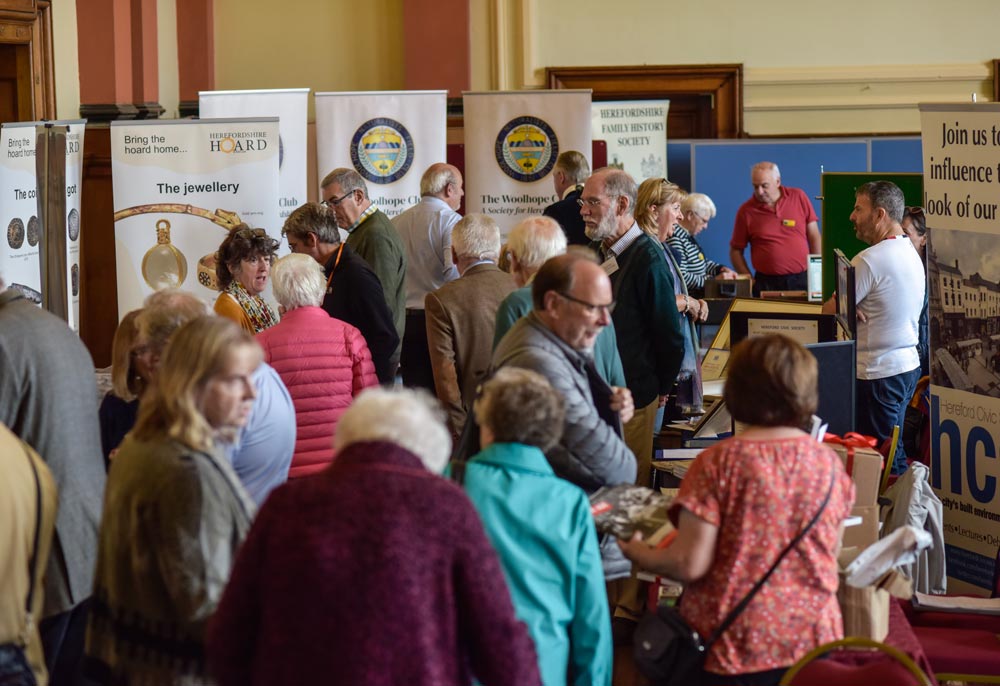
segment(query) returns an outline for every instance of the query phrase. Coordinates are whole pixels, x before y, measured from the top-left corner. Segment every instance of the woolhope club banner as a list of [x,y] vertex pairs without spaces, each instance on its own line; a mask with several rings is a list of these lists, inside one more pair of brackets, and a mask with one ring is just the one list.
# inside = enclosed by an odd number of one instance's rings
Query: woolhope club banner
[[215,273],[215,253],[230,229],[242,222],[254,228],[264,228],[272,238],[279,238],[281,223],[278,216],[278,182],[279,134],[277,117],[250,119],[183,120],[136,122],[112,122],[111,132],[119,318],[141,305],[148,294],[166,287],[180,287],[213,303],[219,293]]
[[1000,462],[998,456],[1000,433],[1000,225],[997,220],[1000,203],[1000,104],[921,105],[922,143],[924,162],[924,205],[928,228],[927,257],[931,375],[930,420],[931,483],[944,505],[944,532],[950,593],[981,593],[992,589],[994,563],[1000,543]]
[[[279,118],[278,157],[279,161],[279,216],[283,222],[297,207],[306,202],[307,194],[307,138],[308,88],[289,89],[221,91],[204,91],[199,93],[199,113],[201,118],[266,117],[275,116]],[[276,226],[275,237],[280,233]]]
[[552,90],[544,91],[464,93],[466,211],[489,214],[498,222],[504,235],[524,217],[542,213],[545,207],[556,200],[551,173],[560,152],[575,149],[591,161],[591,90]]
[[[43,238],[43,228],[39,216],[36,168],[36,140],[46,124],[36,122],[3,124],[0,136],[0,218],[7,229],[6,240],[0,243],[0,272],[8,286],[38,304],[42,304],[40,256],[40,244]],[[80,216],[80,196],[85,120],[47,122],[51,126],[67,126],[67,135],[65,160],[67,253],[68,324],[76,332],[79,328],[80,250],[81,225]]]
[[592,103],[592,138],[606,141],[609,166],[620,168],[629,173],[639,183],[648,178],[667,178],[666,152],[667,148],[667,118],[670,100],[642,100],[638,101],[606,101]]
[[338,92],[316,93],[315,98],[318,178],[320,182],[331,171],[337,168],[353,168],[366,180],[369,196],[377,207],[391,217],[420,201],[420,177],[431,164],[446,161],[446,91],[395,91],[391,92]]

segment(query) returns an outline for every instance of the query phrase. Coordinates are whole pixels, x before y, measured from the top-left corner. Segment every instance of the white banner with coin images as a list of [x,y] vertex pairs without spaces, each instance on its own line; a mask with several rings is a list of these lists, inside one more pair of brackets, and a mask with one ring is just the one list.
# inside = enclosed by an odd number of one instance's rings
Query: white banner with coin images
[[[279,120],[278,154],[279,158],[279,216],[283,222],[297,207],[306,202],[307,194],[307,140],[308,88],[285,89],[222,91],[199,91],[199,114],[201,118],[264,117],[277,116]],[[275,227],[274,238],[278,237],[280,227]]]
[[648,178],[667,178],[667,118],[670,100],[638,100],[634,101],[606,101],[592,103],[592,138],[606,141],[609,166],[622,169],[630,174],[639,183]]
[[557,200],[551,174],[559,153],[570,150],[579,151],[590,161],[592,157],[591,112],[591,90],[562,90],[471,93],[464,93],[465,168],[466,208],[469,213],[487,213],[497,221],[504,236],[524,217],[543,213],[544,208]]
[[[3,123],[0,132],[0,192],[3,221],[7,228],[6,240],[0,246],[0,273],[9,288],[16,290],[33,302],[42,304],[40,251],[43,229],[38,213],[36,157],[36,145],[39,128],[46,125],[39,122]],[[85,120],[47,122],[51,126],[67,126],[65,185],[66,189],[67,270],[66,279],[69,326],[75,331],[79,330],[80,257],[80,198]]]
[[281,223],[278,214],[278,188],[279,129],[277,117],[249,119],[180,120],[112,122],[111,135],[119,318],[141,306],[145,297],[155,291],[174,286],[192,292],[210,304],[218,297],[218,284],[215,273],[215,253],[230,229],[241,223],[266,230],[270,237],[279,239]]
[[319,182],[335,168],[354,168],[366,181],[369,197],[382,212],[392,217],[420,201],[420,177],[431,164],[446,161],[446,91],[435,91],[337,92],[315,93],[315,104],[317,148],[317,170]]

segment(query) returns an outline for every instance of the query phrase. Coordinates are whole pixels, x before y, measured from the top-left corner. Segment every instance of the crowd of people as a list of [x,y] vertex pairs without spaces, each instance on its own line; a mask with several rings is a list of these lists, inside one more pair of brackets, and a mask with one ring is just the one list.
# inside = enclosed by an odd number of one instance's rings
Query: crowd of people
[[[215,255],[220,292],[212,310],[193,294],[170,289],[150,294],[140,310],[125,314],[113,339],[111,389],[99,405],[89,352],[63,322],[11,291],[0,291],[0,456],[9,477],[0,488],[0,509],[10,550],[0,602],[0,642],[26,635],[25,656],[40,683],[65,684],[470,684],[611,684],[614,645],[627,642],[648,601],[639,568],[686,583],[681,613],[704,636],[713,630],[814,514],[818,522],[708,654],[704,683],[773,683],[805,652],[843,634],[835,596],[840,524],[853,503],[853,487],[836,455],[802,431],[817,406],[817,362],[802,346],[780,335],[749,339],[733,349],[724,398],[744,432],[706,451],[695,461],[668,513],[679,531],[667,549],[597,535],[587,497],[604,486],[651,483],[653,440],[670,397],[680,412],[698,413],[702,405],[698,326],[708,318],[704,282],[747,274],[746,245],[765,287],[794,288],[819,235],[809,201],[781,183],[777,166],[761,162],[750,172],[755,194],[740,209],[731,245],[735,270],[706,258],[696,239],[717,212],[711,199],[656,177],[640,184],[618,168],[590,171],[583,155],[569,150],[554,165],[555,204],[514,227],[503,245],[496,221],[484,214],[459,215],[464,182],[457,168],[440,162],[425,170],[419,203],[390,220],[371,200],[364,179],[352,169],[335,169],[322,180],[322,200],[292,211],[280,232],[293,253],[275,260],[279,239],[244,224],[231,230]],[[887,240],[903,234],[901,192],[883,183],[861,187],[852,221],[871,248],[859,255],[859,418],[875,435],[902,412],[917,371],[917,319],[926,302],[915,242]],[[817,493],[830,493],[817,515]]]

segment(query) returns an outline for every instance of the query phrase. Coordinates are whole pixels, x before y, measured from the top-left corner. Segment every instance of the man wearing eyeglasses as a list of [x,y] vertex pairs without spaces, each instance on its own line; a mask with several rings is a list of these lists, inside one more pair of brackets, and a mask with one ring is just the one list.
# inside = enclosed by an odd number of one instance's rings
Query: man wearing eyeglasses
[[435,391],[427,340],[424,300],[427,295],[460,276],[451,255],[452,230],[461,218],[458,212],[464,193],[462,175],[456,167],[442,162],[429,166],[420,181],[421,201],[393,218],[392,222],[401,237],[407,255],[406,283],[406,321],[400,362],[403,384],[410,387],[421,387]]
[[767,161],[755,164],[750,171],[754,195],[740,207],[737,213],[730,245],[731,262],[738,273],[750,275],[750,270],[743,253],[749,243],[754,271],[753,295],[758,297],[761,291],[807,290],[808,254],[820,254],[822,246],[817,217],[811,202],[801,189],[782,186],[780,172],[776,164]]
[[[615,307],[610,281],[592,257],[575,252],[556,256],[546,261],[537,272],[532,283],[532,311],[515,322],[493,353],[493,368],[512,366],[532,370],[544,376],[563,399],[565,408],[564,430],[559,442],[546,456],[556,474],[591,494],[601,487],[635,482],[637,461],[622,438],[622,423],[629,421],[634,411],[631,393],[625,388],[608,386],[595,367],[592,350],[598,335],[610,322]],[[614,541],[601,544],[605,578],[609,580],[628,577],[630,568]]]
[[637,186],[631,176],[621,170],[606,168],[595,172],[585,184],[580,203],[587,234],[604,260],[603,267],[610,277],[618,307],[613,317],[627,385],[632,393],[636,408],[635,416],[625,427],[625,439],[639,461],[639,484],[648,485],[651,480],[651,465],[655,416],[674,386],[683,358],[684,340],[677,308],[673,281],[659,244],[640,229],[633,216],[637,195]]
[[[338,168],[330,172],[321,183],[321,192],[323,203],[334,212],[339,227],[349,234],[346,244],[368,263],[381,282],[386,301],[393,316],[393,323],[401,342],[404,333],[406,301],[405,276],[407,263],[405,249],[399,235],[389,218],[376,207],[370,199],[365,181],[354,169]],[[398,367],[401,349],[398,343],[391,360],[394,369]]]

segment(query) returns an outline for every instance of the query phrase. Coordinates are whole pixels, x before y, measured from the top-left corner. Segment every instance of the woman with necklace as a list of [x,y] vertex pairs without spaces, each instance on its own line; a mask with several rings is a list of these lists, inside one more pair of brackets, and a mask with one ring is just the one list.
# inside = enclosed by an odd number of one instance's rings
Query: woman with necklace
[[216,272],[221,292],[214,306],[215,312],[221,316],[231,319],[251,334],[256,334],[276,324],[280,317],[261,295],[268,284],[271,265],[279,243],[267,235],[264,229],[253,229],[242,223],[232,230],[220,246],[216,256]]

